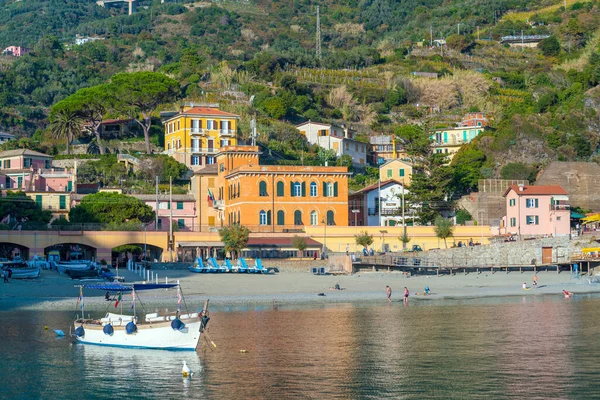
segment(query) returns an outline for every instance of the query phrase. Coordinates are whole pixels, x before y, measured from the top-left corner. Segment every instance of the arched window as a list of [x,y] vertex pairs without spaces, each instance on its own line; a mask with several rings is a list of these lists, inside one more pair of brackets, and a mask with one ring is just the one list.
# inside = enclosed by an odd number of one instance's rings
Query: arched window
[[334,216],[334,212],[330,210],[328,211],[327,212],[327,225],[335,225]]
[[263,196],[268,196],[267,187],[267,183],[264,181],[260,181],[259,184],[259,195],[265,197]]
[[285,214],[283,210],[279,210],[278,212],[277,210],[277,225],[281,226],[285,225]]
[[334,195],[334,189],[333,191],[334,186],[333,183],[329,182],[326,185],[326,192],[325,197],[333,197]]
[[317,183],[315,182],[311,182],[310,187],[310,196],[313,197],[317,197],[318,195]]
[[267,225],[267,213],[263,210],[261,210],[259,214],[259,224],[262,225]]
[[311,226],[315,226],[318,225],[318,216],[317,212],[313,210],[310,215],[310,224]]
[[301,188],[301,184],[299,182],[295,182],[293,185],[293,196],[296,197],[300,197],[302,194]]
[[241,215],[239,210],[238,209],[237,218],[237,224],[240,224],[241,219]]
[[294,213],[294,225],[303,225],[302,220],[302,213],[300,210],[296,210]]
[[[240,188],[240,184],[238,181],[237,186],[237,197],[240,197],[240,192],[241,194]],[[239,223],[239,218],[238,221]]]
[[277,196],[284,196],[284,183],[282,181],[278,181],[280,182],[277,182]]

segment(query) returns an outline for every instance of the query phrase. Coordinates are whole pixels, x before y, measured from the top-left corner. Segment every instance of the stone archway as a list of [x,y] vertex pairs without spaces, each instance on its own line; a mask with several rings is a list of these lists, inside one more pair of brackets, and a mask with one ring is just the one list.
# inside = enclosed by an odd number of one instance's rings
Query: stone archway
[[58,251],[60,254],[60,260],[69,260],[71,256],[77,253],[81,253],[82,259],[89,260],[96,260],[97,252],[97,248],[85,244],[73,242],[66,242],[52,245],[44,248],[44,255],[47,258],[49,251]]
[[0,258],[5,259],[13,260],[17,257],[21,257],[24,260],[28,260],[30,256],[30,249],[27,247],[20,244],[8,242],[0,242]]

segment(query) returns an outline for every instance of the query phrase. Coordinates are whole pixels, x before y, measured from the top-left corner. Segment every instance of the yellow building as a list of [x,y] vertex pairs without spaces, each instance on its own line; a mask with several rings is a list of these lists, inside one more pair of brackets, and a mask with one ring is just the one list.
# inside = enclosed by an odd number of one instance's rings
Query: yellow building
[[240,224],[246,226],[253,232],[290,232],[301,231],[305,226],[346,225],[348,220],[348,173],[346,167],[286,166],[259,166],[259,154],[258,147],[252,146],[222,147],[216,158],[216,178],[213,166],[196,171],[193,180],[192,187],[198,199],[200,225],[217,226]]
[[410,185],[413,172],[413,166],[411,163],[398,159],[387,161],[387,162],[379,167],[379,177],[382,182],[390,180],[394,180],[401,183],[406,185]]
[[63,217],[67,219],[71,206],[71,193],[67,192],[40,192],[28,191],[24,193],[33,200],[44,210],[48,210],[52,212],[53,218],[58,218]]
[[239,116],[234,114],[228,113],[214,107],[195,107],[184,107],[181,112],[163,121],[165,132],[165,153],[194,170],[214,163],[216,154],[221,147],[237,145],[236,135]]

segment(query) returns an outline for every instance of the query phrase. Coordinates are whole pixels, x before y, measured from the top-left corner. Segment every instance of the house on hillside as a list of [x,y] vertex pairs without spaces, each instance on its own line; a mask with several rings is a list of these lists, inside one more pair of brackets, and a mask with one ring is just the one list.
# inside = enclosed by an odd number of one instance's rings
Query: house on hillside
[[569,197],[567,191],[559,185],[536,186],[518,185],[510,185],[504,194],[506,201],[506,214],[501,223],[501,233],[525,237],[548,236],[565,236],[570,234],[570,212]]
[[0,145],[5,143],[11,140],[15,140],[16,138],[17,137],[13,135],[8,133],[2,132],[0,132]]
[[[404,190],[404,195],[409,194],[408,190],[404,189],[402,184],[395,180],[388,180],[368,186],[348,196],[348,226],[394,226],[402,224],[402,203],[401,205],[402,191]],[[409,210],[405,210],[406,215]]]
[[165,154],[169,155],[193,170],[197,170],[203,166],[215,163],[215,157],[221,147],[234,146],[238,143],[236,136],[239,119],[238,115],[226,112],[212,106],[197,106],[192,103],[183,107],[180,112],[167,117],[163,122],[165,133]]
[[394,159],[387,162],[379,167],[379,178],[381,182],[393,179],[396,181],[406,185],[410,185],[413,172],[413,165],[411,162],[398,159]]
[[9,46],[2,51],[2,55],[7,55],[16,57],[20,57],[28,53],[29,53],[29,49],[19,46]]
[[402,140],[397,138],[393,135],[371,135],[369,139],[371,147],[368,161],[372,165],[376,166],[381,165],[390,160],[397,159],[406,159],[408,156],[405,151]]
[[463,145],[471,142],[476,137],[484,131],[489,122],[482,113],[470,113],[465,115],[461,122],[455,127],[442,128],[434,130],[430,137],[432,141],[431,146],[434,153],[447,155],[450,162],[453,157],[460,149]]
[[369,144],[354,139],[354,132],[347,127],[309,121],[296,126],[300,133],[306,137],[308,143],[317,145],[325,149],[335,151],[337,158],[348,154],[352,159],[353,165],[359,168],[363,168],[366,166]]

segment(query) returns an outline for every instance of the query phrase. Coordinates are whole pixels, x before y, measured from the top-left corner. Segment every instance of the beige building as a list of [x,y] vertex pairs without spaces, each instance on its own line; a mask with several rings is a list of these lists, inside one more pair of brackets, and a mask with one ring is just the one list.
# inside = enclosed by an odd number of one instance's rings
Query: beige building
[[398,182],[406,185],[410,185],[413,171],[413,167],[411,163],[397,159],[391,160],[380,166],[379,171],[379,178],[381,182],[390,180],[394,180]]

